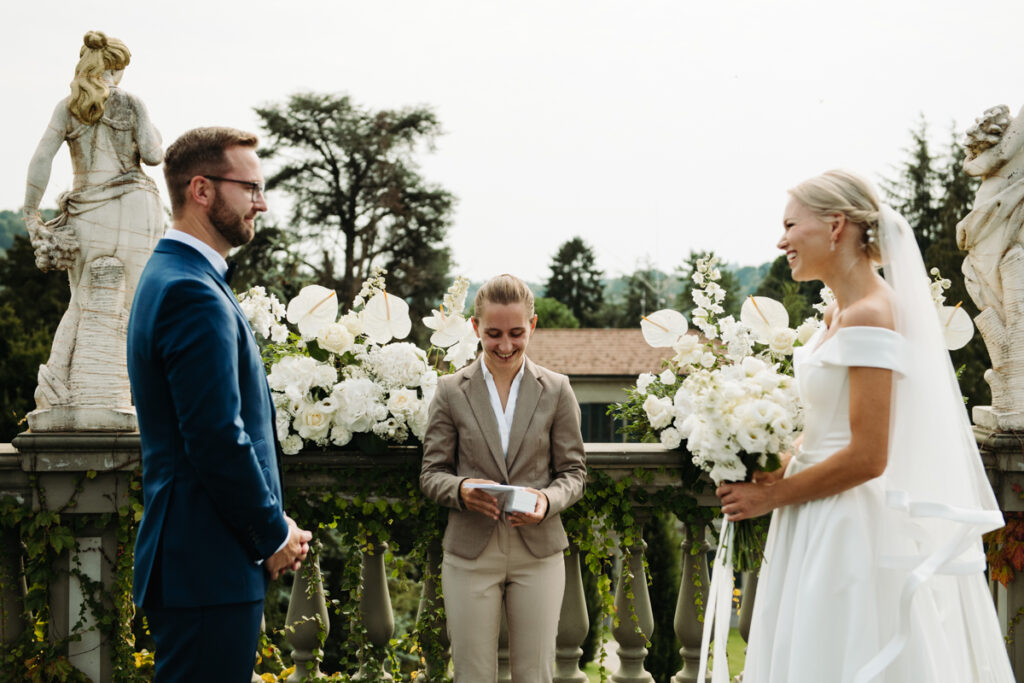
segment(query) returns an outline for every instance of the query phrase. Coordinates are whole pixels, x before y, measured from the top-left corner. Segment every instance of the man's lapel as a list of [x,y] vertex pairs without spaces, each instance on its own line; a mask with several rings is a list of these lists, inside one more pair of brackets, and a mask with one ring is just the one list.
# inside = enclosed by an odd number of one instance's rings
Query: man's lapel
[[512,469],[512,464],[519,451],[522,444],[527,430],[538,404],[543,388],[535,372],[535,365],[527,358],[523,360],[526,365],[520,384],[510,433],[508,454],[507,458],[508,468]]
[[508,483],[508,472],[505,456],[501,446],[501,440],[496,417],[492,408],[489,393],[479,365],[484,361],[480,357],[475,365],[467,370],[463,384],[463,388],[474,415],[491,453],[503,475],[503,481]]

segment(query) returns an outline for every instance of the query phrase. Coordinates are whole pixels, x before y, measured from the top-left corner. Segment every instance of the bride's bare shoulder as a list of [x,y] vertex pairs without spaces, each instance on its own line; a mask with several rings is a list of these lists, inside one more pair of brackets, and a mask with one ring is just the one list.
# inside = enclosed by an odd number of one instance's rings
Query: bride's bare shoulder
[[863,326],[880,327],[888,329],[895,329],[895,323],[892,307],[887,290],[882,289],[862,298],[850,305],[843,313],[841,323],[842,327]]

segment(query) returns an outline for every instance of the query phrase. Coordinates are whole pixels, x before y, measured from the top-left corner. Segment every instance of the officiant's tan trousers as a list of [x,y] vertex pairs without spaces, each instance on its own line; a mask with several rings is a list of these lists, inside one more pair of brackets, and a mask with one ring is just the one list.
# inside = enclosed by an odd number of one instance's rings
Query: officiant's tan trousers
[[559,552],[544,558],[535,558],[523,543],[519,533],[502,517],[488,544],[478,558],[468,559],[445,552],[442,568],[442,586],[456,683],[489,683],[497,680],[497,657],[502,599],[504,599],[509,629],[509,652],[512,681],[516,683],[548,683],[552,682],[556,635],[564,587],[564,554]]

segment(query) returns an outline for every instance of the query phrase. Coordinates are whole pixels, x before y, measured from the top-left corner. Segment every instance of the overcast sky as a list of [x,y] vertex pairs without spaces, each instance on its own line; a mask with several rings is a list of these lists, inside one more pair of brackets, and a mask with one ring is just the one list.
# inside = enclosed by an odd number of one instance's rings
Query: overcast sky
[[[459,272],[477,281],[506,270],[542,282],[558,245],[578,234],[594,247],[600,267],[612,276],[629,273],[643,260],[670,271],[694,249],[713,249],[730,262],[749,266],[774,259],[787,187],[831,167],[849,167],[875,179],[893,176],[920,113],[928,119],[936,145],[946,146],[953,123],[960,134],[988,107],[1006,103],[1016,115],[1024,99],[1024,3],[1019,0],[917,0],[605,1],[598,0],[218,1],[69,3],[50,0],[15,0],[0,7],[3,121],[0,143],[0,209],[21,207],[26,167],[56,103],[67,95],[84,32],[95,28],[122,39],[134,54],[121,86],[144,99],[166,145],[190,127],[217,124],[256,129],[253,106],[283,100],[297,91],[343,92],[371,108],[427,104],[436,110],[445,131],[433,153],[420,155],[422,172],[458,197],[450,239]],[[44,206],[52,206],[71,178],[66,150],[56,159]],[[284,199],[270,194],[271,211],[283,217]],[[160,169],[148,169],[160,186],[167,202]]]

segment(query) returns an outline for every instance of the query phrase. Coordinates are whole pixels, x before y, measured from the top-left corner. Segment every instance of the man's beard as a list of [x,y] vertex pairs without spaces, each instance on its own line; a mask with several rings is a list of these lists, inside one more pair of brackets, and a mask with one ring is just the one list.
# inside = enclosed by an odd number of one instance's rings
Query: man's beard
[[232,247],[238,247],[246,244],[252,240],[254,234],[246,223],[244,217],[232,211],[220,197],[216,196],[208,216],[211,223]]

